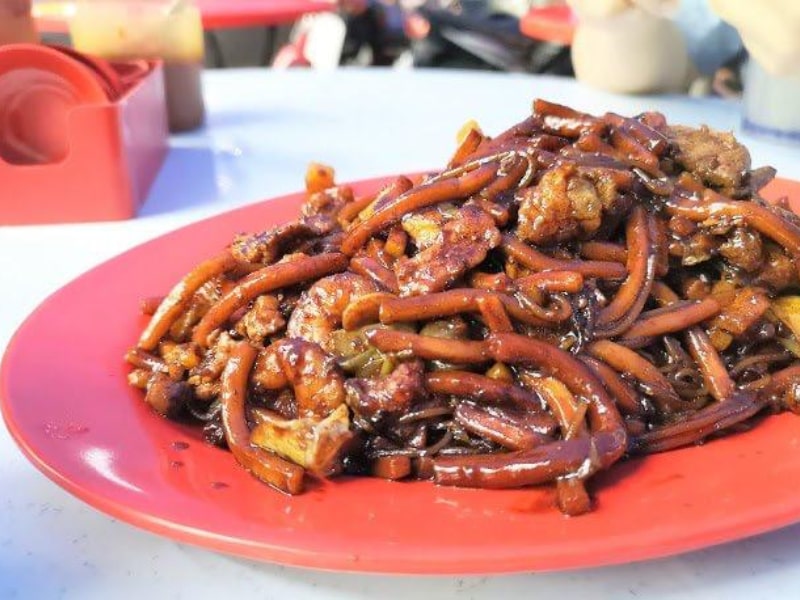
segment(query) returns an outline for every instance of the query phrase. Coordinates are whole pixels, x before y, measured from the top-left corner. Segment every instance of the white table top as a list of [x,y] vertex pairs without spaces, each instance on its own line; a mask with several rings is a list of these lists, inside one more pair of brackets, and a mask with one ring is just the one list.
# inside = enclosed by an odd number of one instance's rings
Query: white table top
[[[205,83],[210,117],[206,130],[175,138],[167,162],[139,218],[125,223],[0,228],[0,269],[5,283],[0,302],[0,350],[25,317],[45,297],[88,268],[158,234],[229,208],[300,189],[307,161],[314,159],[336,165],[339,181],[430,168],[443,164],[453,150],[455,133],[467,118],[477,118],[486,132],[497,132],[527,115],[532,97],[540,96],[588,110],[633,114],[652,108],[665,112],[671,121],[738,129],[738,104],[681,97],[620,97],[591,91],[573,81],[540,77],[431,71],[426,72],[352,71],[328,73],[243,70],[208,73]],[[252,597],[313,598],[457,598],[534,597],[746,599],[798,597],[800,582],[800,525],[754,538],[672,558],[624,566],[572,572],[498,577],[398,578],[323,573],[248,562],[177,543],[130,527],[95,511],[52,484],[23,458],[4,428],[0,426],[0,598],[108,598],[177,597],[206,598]],[[755,164],[773,164],[783,176],[800,178],[800,148],[775,146],[740,136],[751,148]]]

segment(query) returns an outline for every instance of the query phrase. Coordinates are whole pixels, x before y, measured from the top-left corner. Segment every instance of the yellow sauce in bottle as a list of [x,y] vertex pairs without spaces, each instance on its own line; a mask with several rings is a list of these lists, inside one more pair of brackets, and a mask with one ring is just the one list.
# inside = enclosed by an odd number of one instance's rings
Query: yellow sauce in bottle
[[201,125],[205,117],[201,80],[203,66],[204,46],[201,18],[198,9],[189,2],[182,0],[141,0],[119,1],[103,0],[93,1],[85,0],[77,4],[75,13],[70,23],[70,31],[75,48],[86,53],[117,60],[159,58],[165,60],[164,73],[170,128],[173,132],[191,130]]

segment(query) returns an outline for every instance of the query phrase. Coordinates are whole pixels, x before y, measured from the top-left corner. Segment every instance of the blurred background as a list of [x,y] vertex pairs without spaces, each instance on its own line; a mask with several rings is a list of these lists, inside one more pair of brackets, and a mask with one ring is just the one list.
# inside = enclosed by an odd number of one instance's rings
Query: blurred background
[[[620,93],[656,93],[673,92],[730,97],[741,95],[747,71],[748,51],[755,53],[755,73],[748,75],[765,90],[778,86],[772,79],[798,76],[800,51],[800,3],[790,0],[767,0],[757,3],[734,0],[0,0],[0,44],[30,40],[38,34],[44,42],[75,46],[78,50],[106,58],[120,55],[116,45],[127,43],[122,37],[98,33],[112,31],[108,12],[115,9],[124,27],[143,29],[131,15],[145,7],[159,6],[162,15],[198,13],[198,35],[202,36],[201,65],[212,69],[241,67],[330,68],[338,66],[477,69],[574,77],[594,88]],[[164,28],[151,27],[150,37],[175,37],[178,30],[189,31],[186,18],[179,27],[162,17]]]
[[[757,3],[738,0],[0,0],[0,51],[16,43],[42,41],[91,69],[112,102],[125,98],[148,73],[141,60],[163,62],[164,86],[170,132],[193,131],[205,122],[202,71],[241,68],[332,70],[342,67],[397,69],[440,69],[523,73],[572,78],[593,89],[620,94],[680,94],[742,98],[742,124],[751,132],[768,134],[780,142],[800,140],[800,106],[793,100],[800,91],[800,3],[795,0],[765,0]],[[45,162],[66,152],[45,152],[30,141],[45,111],[33,112],[30,103],[18,101],[19,111],[5,111],[9,123],[18,116],[30,125],[3,126],[0,119],[0,137],[11,138],[16,152],[0,152],[12,161]],[[33,58],[14,59],[6,52],[7,63],[19,66]]]
[[[558,30],[572,27],[572,15],[564,0],[335,0],[310,2],[278,0],[218,0],[217,5],[242,5],[251,13],[246,17],[213,19],[205,24],[205,65],[210,68],[265,66],[332,66],[337,65],[464,68],[572,74],[568,45],[570,35]],[[91,5],[91,0],[81,2],[33,0],[33,14],[45,42],[70,43],[66,25],[80,4]],[[520,22],[529,12],[538,10],[544,22],[549,19],[552,24],[552,35],[543,27],[538,40],[520,31]],[[215,2],[196,2],[202,13]],[[242,26],[226,25],[238,20]],[[281,6],[285,15],[276,15]]]

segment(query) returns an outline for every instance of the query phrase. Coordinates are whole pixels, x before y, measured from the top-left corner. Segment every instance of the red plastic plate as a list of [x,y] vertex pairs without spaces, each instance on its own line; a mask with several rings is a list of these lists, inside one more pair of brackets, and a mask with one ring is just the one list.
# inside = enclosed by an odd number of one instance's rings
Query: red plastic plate
[[[564,517],[554,507],[550,489],[495,491],[439,488],[428,482],[394,483],[373,479],[334,480],[291,499],[266,488],[237,466],[230,453],[205,445],[192,430],[161,419],[146,408],[139,392],[127,387],[122,357],[146,321],[138,312],[139,298],[163,293],[192,265],[222,248],[236,232],[271,226],[296,217],[300,194],[249,206],[187,227],[136,248],[92,270],[56,293],[32,314],[11,342],[2,367],[2,410],[11,433],[33,463],[59,485],[104,512],[170,538],[249,558],[325,569],[398,573],[493,573],[590,567],[670,555],[763,532],[800,521],[800,419],[788,414],[768,418],[753,430],[697,447],[629,461],[594,480],[597,510],[579,518]],[[782,181],[773,184],[769,195],[793,194],[800,199],[800,184]],[[358,190],[376,189],[379,180],[358,184]]]

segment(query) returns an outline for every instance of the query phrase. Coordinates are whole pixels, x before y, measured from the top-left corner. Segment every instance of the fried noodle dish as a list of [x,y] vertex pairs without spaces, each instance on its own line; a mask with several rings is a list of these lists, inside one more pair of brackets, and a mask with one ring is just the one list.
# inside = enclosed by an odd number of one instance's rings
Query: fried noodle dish
[[597,117],[543,100],[534,101],[532,115],[493,139],[472,123],[462,130],[455,155],[444,170],[423,176],[397,177],[375,195],[358,197],[349,186],[336,186],[331,168],[312,163],[298,220],[258,233],[237,235],[227,249],[194,267],[165,297],[144,300],[142,309],[151,319],[126,359],[133,367],[128,379],[160,415],[201,424],[206,441],[228,448],[241,466],[272,487],[289,494],[302,493],[306,476],[363,475],[393,480],[430,479],[438,485],[484,488],[511,488],[553,483],[562,512],[574,516],[592,509],[586,481],[625,457],[671,450],[751,427],[761,416],[787,410],[800,413],[800,298],[789,293],[799,285],[800,221],[783,203],[767,204],[758,193],[775,174],[771,168],[751,169],[749,152],[728,133],[668,124],[662,114],[650,112],[629,118],[610,113]]

